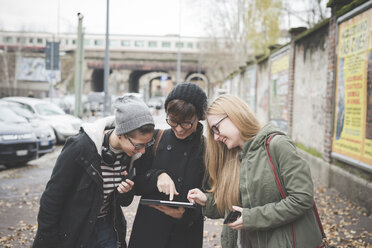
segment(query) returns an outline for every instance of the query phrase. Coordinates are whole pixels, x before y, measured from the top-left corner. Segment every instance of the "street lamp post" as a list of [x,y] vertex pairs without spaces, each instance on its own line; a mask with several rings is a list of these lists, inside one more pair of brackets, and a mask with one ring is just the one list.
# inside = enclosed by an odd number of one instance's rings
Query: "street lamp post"
[[107,6],[106,25],[106,39],[105,50],[104,69],[104,116],[108,116],[110,113],[111,98],[109,97],[109,93],[108,80],[110,71],[109,64],[109,59],[110,61],[109,54],[109,0],[107,0]]
[[78,13],[78,26],[77,45],[75,63],[75,102],[74,115],[80,117],[82,116],[82,112],[81,99],[83,84],[83,71],[84,49],[83,50],[84,43],[84,36],[82,24],[83,20],[83,15],[80,13]]
[[181,75],[180,77],[181,71],[181,38],[180,40],[181,32],[181,0],[179,0],[179,26],[178,41],[178,45],[177,62],[177,84],[181,83]]

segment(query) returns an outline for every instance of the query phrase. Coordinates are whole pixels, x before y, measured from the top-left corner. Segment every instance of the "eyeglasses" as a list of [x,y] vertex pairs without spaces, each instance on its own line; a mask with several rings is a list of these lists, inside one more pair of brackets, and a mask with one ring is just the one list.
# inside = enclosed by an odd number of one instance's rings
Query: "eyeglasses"
[[193,121],[189,122],[182,122],[180,123],[172,120],[168,118],[166,118],[166,122],[172,127],[174,128],[178,126],[179,124],[183,129],[187,129],[185,130],[192,128],[192,127],[195,122],[197,118],[196,116]]
[[125,135],[125,136],[133,146],[135,150],[139,150],[143,148],[146,148],[154,144],[155,143],[155,139],[153,137],[152,140],[145,144],[137,144],[133,143],[133,142],[128,135]]
[[219,128],[216,126],[218,125],[225,119],[228,117],[227,114],[226,116],[219,120],[218,122],[211,126],[211,132],[213,136],[215,134],[218,135],[220,134]]

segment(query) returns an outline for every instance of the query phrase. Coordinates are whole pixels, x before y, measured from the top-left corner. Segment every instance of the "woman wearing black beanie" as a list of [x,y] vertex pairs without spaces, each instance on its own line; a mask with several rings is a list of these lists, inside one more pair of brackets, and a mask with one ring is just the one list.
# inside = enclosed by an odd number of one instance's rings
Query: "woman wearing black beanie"
[[[168,95],[165,102],[165,110],[167,114],[167,122],[171,128],[164,131],[160,139],[155,152],[149,152],[146,165],[137,167],[145,170],[136,177],[135,192],[145,199],[152,199],[188,202],[187,197],[188,190],[197,187],[201,187],[204,176],[203,154],[204,148],[203,126],[199,121],[205,119],[205,111],[207,107],[207,97],[205,93],[198,85],[191,83],[180,83]],[[129,248],[141,248],[145,247],[168,248],[201,248],[203,243],[203,219],[200,206],[193,208],[158,206],[149,206],[140,204],[135,218],[129,243]],[[160,130],[155,130],[156,135]]]

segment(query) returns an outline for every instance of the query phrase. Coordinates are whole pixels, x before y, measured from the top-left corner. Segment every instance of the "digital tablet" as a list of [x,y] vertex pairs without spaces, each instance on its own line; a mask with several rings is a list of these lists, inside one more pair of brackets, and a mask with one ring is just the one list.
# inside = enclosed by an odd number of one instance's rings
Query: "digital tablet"
[[169,201],[162,200],[146,199],[141,199],[140,202],[140,204],[145,205],[161,205],[173,207],[178,207],[191,208],[195,208],[196,206],[195,204],[187,202]]

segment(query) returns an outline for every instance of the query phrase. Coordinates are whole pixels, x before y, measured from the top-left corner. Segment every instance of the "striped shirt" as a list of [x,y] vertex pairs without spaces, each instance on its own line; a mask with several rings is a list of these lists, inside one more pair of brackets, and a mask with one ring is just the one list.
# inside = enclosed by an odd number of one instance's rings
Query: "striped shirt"
[[112,150],[116,155],[116,161],[115,161],[113,166],[108,166],[102,162],[101,164],[101,168],[103,181],[103,185],[104,199],[98,218],[105,217],[108,213],[110,208],[109,206],[110,202],[108,200],[110,194],[115,190],[122,180],[122,178],[125,168],[126,170],[126,165],[121,165],[120,162],[121,157],[125,154],[120,150],[113,149],[110,145],[110,150]]

